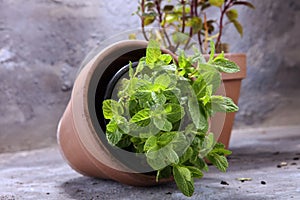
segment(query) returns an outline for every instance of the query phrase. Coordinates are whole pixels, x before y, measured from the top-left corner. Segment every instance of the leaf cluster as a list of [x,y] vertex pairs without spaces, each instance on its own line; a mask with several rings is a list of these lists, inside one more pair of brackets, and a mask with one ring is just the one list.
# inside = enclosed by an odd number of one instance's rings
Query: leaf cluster
[[[215,40],[217,50],[221,45],[221,35],[222,37],[224,27],[229,24],[233,24],[240,35],[243,36],[243,27],[238,20],[238,11],[233,7],[240,6],[245,6],[253,9],[255,8],[251,3],[246,0],[181,0],[177,1],[161,0],[140,0],[137,11],[135,12],[140,18],[144,36],[147,41],[150,35],[146,33],[144,27],[157,23],[161,29],[161,32],[159,38],[162,38],[162,42],[164,42],[166,47],[167,47],[175,52],[180,45],[184,45],[184,50],[192,46],[190,38],[194,36],[198,39],[199,48],[202,53],[208,52],[208,42],[211,40]],[[218,18],[213,17],[209,19],[210,8],[216,8],[220,13],[220,17]],[[164,29],[171,29],[175,31],[171,33],[167,33]],[[226,17],[228,21],[224,21]]]
[[230,151],[224,149],[224,145],[215,142],[213,133],[209,133],[209,119],[215,112],[235,112],[239,109],[230,98],[214,94],[219,87],[221,82],[220,72],[233,73],[239,71],[239,67],[221,54],[215,57],[214,46],[212,41],[210,58],[207,63],[202,54],[196,50],[194,55],[189,57],[182,51],[176,61],[168,54],[163,54],[158,43],[150,39],[146,52],[146,57],[141,58],[137,66],[133,68],[130,62],[129,67],[129,78],[123,78],[119,87],[117,100],[109,99],[103,101],[103,115],[109,121],[106,126],[106,136],[109,143],[114,146],[138,153],[145,153],[148,163],[157,173],[157,180],[173,176],[179,189],[187,196],[191,196],[194,191],[194,178],[201,178],[204,171],[208,170],[205,159],[209,160],[220,170],[225,172],[228,165],[225,155],[230,155]]

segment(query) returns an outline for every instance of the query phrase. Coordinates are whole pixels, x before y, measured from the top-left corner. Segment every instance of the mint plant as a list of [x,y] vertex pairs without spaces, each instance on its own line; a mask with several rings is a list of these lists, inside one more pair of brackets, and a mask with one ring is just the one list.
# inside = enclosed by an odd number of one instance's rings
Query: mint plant
[[106,127],[106,135],[108,142],[112,145],[132,152],[145,154],[148,164],[156,173],[156,180],[173,177],[180,191],[187,196],[192,196],[194,189],[194,179],[203,177],[203,171],[207,171],[208,167],[205,161],[206,158],[221,171],[225,172],[229,165],[225,156],[231,154],[231,151],[224,149],[224,145],[216,142],[213,134],[209,129],[209,118],[217,112],[235,112],[239,109],[230,98],[214,94],[221,84],[221,72],[232,73],[239,71],[239,66],[225,58],[223,53],[215,57],[214,44],[211,42],[211,53],[208,63],[196,48],[193,56],[186,56],[182,50],[175,61],[170,54],[162,54],[159,43],[150,39],[146,52],[146,57],[141,58],[135,68],[131,62],[129,66],[129,78],[122,78],[118,90],[118,99],[107,99],[103,101],[103,117],[108,120]]
[[[166,47],[175,52],[180,45],[184,45],[184,49],[190,48],[191,38],[195,37],[199,45],[199,50],[203,53],[209,52],[208,49],[208,44],[210,40],[216,40],[216,48],[218,53],[225,49],[227,45],[223,44],[221,40],[224,28],[226,25],[233,24],[240,35],[243,36],[243,27],[238,20],[238,11],[233,7],[240,6],[245,6],[254,9],[255,7],[248,0],[181,0],[177,1],[161,0],[139,0],[138,10],[134,13],[140,17],[142,31],[146,40],[152,37],[145,29],[146,26],[152,25],[159,26],[160,34],[159,38],[164,42]],[[219,16],[217,17],[209,15],[213,7],[219,11]],[[165,30],[170,29],[175,30],[170,33]]]

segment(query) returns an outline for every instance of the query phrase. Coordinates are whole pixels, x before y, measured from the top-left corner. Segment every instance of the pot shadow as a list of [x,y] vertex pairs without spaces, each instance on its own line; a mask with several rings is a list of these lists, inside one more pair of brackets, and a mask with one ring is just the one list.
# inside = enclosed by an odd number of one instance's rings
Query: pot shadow
[[80,200],[91,199],[139,199],[139,195],[140,196],[148,195],[146,196],[150,199],[157,197],[157,194],[166,195],[166,196],[173,193],[177,190],[174,183],[166,183],[155,186],[142,187],[132,186],[127,185],[111,180],[98,179],[90,177],[86,177],[82,176],[82,177],[75,178],[65,182],[60,186],[72,199],[76,199]]
[[[183,195],[177,188],[176,184],[173,182],[154,186],[146,187],[142,187],[130,186],[119,183],[114,181],[108,180],[97,179],[89,177],[85,177],[81,177],[75,178],[63,183],[61,187],[71,199],[85,200],[96,199],[127,199],[142,199],[146,200],[159,199],[178,199],[195,200],[200,198],[203,199],[226,199],[229,194],[235,193],[236,189],[231,187],[226,187],[220,184],[220,180],[207,179],[199,180],[195,181],[195,192],[193,196],[188,198]],[[238,197],[233,195],[229,198],[233,200],[242,199],[246,200],[255,199],[261,199],[261,196],[257,195],[257,196],[254,195],[248,196],[248,194],[238,193]],[[207,181],[209,183],[204,183]]]

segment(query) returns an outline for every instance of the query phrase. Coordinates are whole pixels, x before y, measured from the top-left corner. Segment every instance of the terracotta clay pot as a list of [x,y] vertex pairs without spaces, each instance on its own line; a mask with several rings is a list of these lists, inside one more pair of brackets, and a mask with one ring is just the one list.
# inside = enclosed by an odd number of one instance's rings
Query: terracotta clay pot
[[[242,80],[246,77],[246,54],[225,54],[225,57],[234,62],[240,67],[240,71],[236,73],[230,74],[223,73],[222,75],[222,79],[224,84],[226,95],[226,96],[231,98],[234,102],[236,104],[238,104],[238,101],[240,96],[240,92]],[[226,113],[224,124],[222,127],[222,130],[219,138],[218,141],[222,143],[228,148],[231,135],[232,128],[234,123],[235,113]]]
[[[225,95],[233,100],[235,104],[238,104],[238,100],[239,100],[242,81],[242,79],[246,78],[246,74],[247,70],[246,65],[246,54],[231,54],[227,53],[229,54],[225,54],[225,57],[234,62],[240,67],[240,71],[236,73],[230,74],[226,73],[222,73],[222,80],[224,85],[225,91]],[[212,132],[221,132],[218,141],[222,143],[228,148],[232,129],[234,121],[235,113],[225,113],[225,119],[223,115],[217,114],[216,115],[212,120]],[[218,124],[220,120],[225,122],[222,124]]]
[[[118,154],[119,151],[110,146],[107,142],[105,134],[105,123],[102,111],[102,102],[106,93],[107,87],[115,74],[130,61],[135,62],[145,55],[145,50],[148,43],[144,41],[131,40],[116,43],[103,50],[91,59],[80,72],[74,84],[71,98],[58,126],[58,141],[62,154],[72,168],[83,175],[107,179],[111,179],[126,184],[138,186],[147,186],[172,181],[172,178],[168,179],[162,179],[157,183],[153,174],[140,173],[139,168],[133,161],[129,159],[131,155],[123,156],[124,152]],[[241,72],[234,74],[224,74],[223,77],[227,95],[237,103],[241,84],[241,79],[245,77],[245,55],[226,55],[231,59],[236,62],[241,66]],[[234,118],[234,112],[226,116],[224,128],[220,137],[220,141],[227,145],[229,140],[231,130]]]

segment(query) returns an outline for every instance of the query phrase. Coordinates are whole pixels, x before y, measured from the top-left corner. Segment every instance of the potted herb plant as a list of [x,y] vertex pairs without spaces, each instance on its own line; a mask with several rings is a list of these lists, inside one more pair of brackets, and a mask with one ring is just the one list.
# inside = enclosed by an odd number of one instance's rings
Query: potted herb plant
[[204,171],[208,170],[206,159],[224,173],[229,165],[225,156],[231,153],[223,144],[217,143],[209,125],[211,116],[218,112],[236,112],[238,108],[231,98],[215,94],[221,83],[221,72],[235,72],[239,70],[238,66],[224,57],[223,53],[215,57],[213,41],[211,45],[211,51],[208,62],[198,50],[191,56],[186,56],[183,51],[177,56],[165,49],[161,49],[159,43],[152,40],[148,43],[144,41],[133,40],[118,42],[99,52],[80,72],[74,84],[71,99],[59,124],[58,131],[58,140],[62,153],[72,168],[84,175],[103,178],[107,178],[131,185],[146,186],[175,180],[178,187],[184,195],[191,196],[194,191],[194,178],[201,178]]
[[[197,44],[198,48],[201,53],[206,54],[210,52],[209,41],[215,41],[215,45],[216,53],[225,52],[225,57],[237,63],[240,67],[240,71],[233,74],[223,74],[222,77],[227,95],[237,104],[239,98],[241,83],[242,79],[246,77],[246,55],[242,53],[229,53],[229,44],[222,42],[222,37],[224,32],[224,28],[232,24],[240,35],[243,36],[243,28],[241,24],[238,20],[238,12],[234,7],[241,6],[245,6],[254,9],[254,6],[249,2],[245,0],[181,0],[177,1],[157,0],[140,0],[138,9],[135,13],[140,17],[142,33],[145,39],[154,38],[164,45],[164,46],[175,53],[179,47],[187,51],[193,45]],[[228,146],[234,119],[235,113],[229,113],[226,116],[221,135],[219,141]],[[158,26],[159,30],[154,32],[150,29],[144,28],[151,25]],[[205,57],[208,59],[208,55]]]

